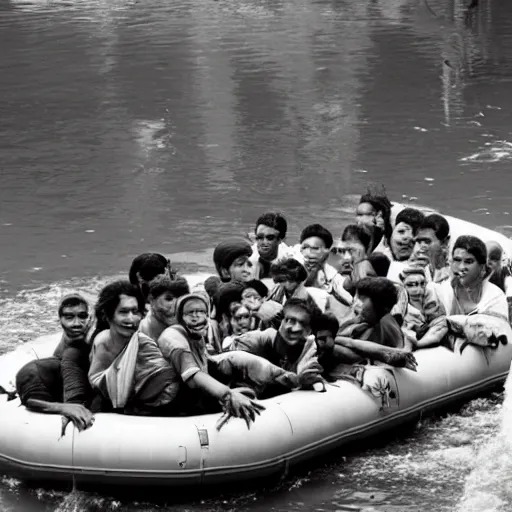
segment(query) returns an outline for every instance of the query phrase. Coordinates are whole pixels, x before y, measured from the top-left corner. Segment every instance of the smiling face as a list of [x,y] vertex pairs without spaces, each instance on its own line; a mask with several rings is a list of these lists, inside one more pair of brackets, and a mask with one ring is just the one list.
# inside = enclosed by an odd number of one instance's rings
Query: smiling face
[[279,245],[281,242],[280,234],[278,230],[260,223],[257,227],[255,235],[257,247],[260,257],[267,261],[271,261],[277,258]]
[[90,316],[88,312],[88,307],[84,304],[80,304],[73,306],[67,306],[63,307],[60,317],[60,322],[62,327],[65,332],[71,339],[84,337],[88,329]]
[[485,272],[485,266],[478,263],[475,257],[465,249],[458,248],[453,251],[451,269],[453,274],[459,279],[461,284],[466,287],[472,287],[482,280]]
[[409,259],[413,250],[414,242],[413,231],[411,226],[403,222],[399,222],[393,230],[390,241],[390,245],[393,255],[397,261],[403,261]]
[[243,282],[247,282],[252,279],[252,275],[253,265],[248,256],[240,256],[233,261],[228,270],[229,276],[231,280],[236,281]]
[[139,310],[137,298],[123,294],[121,294],[119,303],[116,308],[112,319],[108,320],[110,330],[122,337],[127,338],[131,337],[138,327],[142,318],[142,312]]
[[279,329],[281,336],[288,346],[294,346],[305,341],[307,337],[311,332],[310,325],[311,320],[309,314],[300,307],[289,307],[284,309],[284,316]]

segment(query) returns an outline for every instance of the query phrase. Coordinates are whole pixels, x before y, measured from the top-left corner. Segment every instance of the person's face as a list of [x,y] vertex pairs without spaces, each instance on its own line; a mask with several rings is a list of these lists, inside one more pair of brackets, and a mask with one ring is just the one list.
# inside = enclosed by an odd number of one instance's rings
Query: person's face
[[239,335],[248,332],[250,329],[250,323],[251,315],[249,310],[243,305],[237,304],[232,310],[230,322],[232,329],[234,335]]
[[122,337],[131,337],[137,329],[142,318],[142,313],[139,309],[137,299],[134,297],[121,294],[119,303],[114,313],[113,317],[109,322],[110,329],[117,333]]
[[306,239],[301,243],[301,253],[304,258],[307,267],[309,267],[317,265],[321,265],[327,258],[329,254],[329,250],[327,248],[322,238],[314,236]]
[[466,251],[466,249],[458,248],[453,252],[452,259],[452,264],[451,269],[453,274],[458,277],[462,285],[466,287],[474,285],[480,280],[481,280],[484,274],[484,266],[478,263],[473,255]]
[[405,278],[403,282],[405,288],[406,288],[409,298],[414,301],[417,302],[421,301],[425,294],[426,280],[424,276],[420,274],[408,274]]
[[236,258],[229,268],[229,274],[232,281],[246,282],[252,279],[252,269],[253,265],[248,256],[241,256]]
[[336,255],[339,259],[338,266],[339,272],[344,275],[349,275],[352,273],[354,266],[365,258],[365,247],[359,240],[351,239],[353,240],[341,241],[336,244],[336,248],[331,248],[331,254],[333,253],[333,249],[335,249]]
[[310,333],[310,318],[306,311],[304,311],[300,308],[291,307],[289,308],[285,308],[284,317],[281,323],[279,331],[284,341],[290,346],[294,346],[305,341],[305,340]]
[[413,253],[419,258],[428,258],[431,263],[442,253],[442,243],[437,237],[433,229],[420,229],[417,234],[414,243]]
[[492,271],[499,270],[501,267],[501,258],[495,257],[492,256],[492,255],[487,259],[487,263],[489,267]]
[[150,298],[151,309],[155,318],[164,324],[169,326],[175,323],[176,303],[177,301],[173,294],[167,291],[155,298]]
[[266,225],[261,224],[256,227],[256,242],[259,254],[264,259],[270,261],[277,257],[279,245],[282,241],[280,237],[279,231]]
[[365,203],[363,202],[358,205],[356,209],[356,223],[359,224],[371,225],[375,224],[375,220],[376,212],[372,205],[369,203]]
[[394,227],[390,241],[391,250],[396,260],[400,261],[407,260],[411,255],[413,249],[414,243],[413,231],[410,225],[403,222],[400,222]]
[[300,283],[295,281],[290,280],[290,279],[283,276],[275,276],[274,281],[276,284],[280,284],[283,288],[285,292],[286,297],[291,297],[298,287],[299,287]]
[[377,316],[373,302],[370,297],[358,293],[357,291],[352,308],[354,313],[360,322],[366,323],[370,325],[375,325],[378,320]]
[[251,312],[257,312],[263,302],[263,299],[257,291],[252,288],[248,288],[242,291],[242,304]]
[[90,317],[87,306],[84,304],[80,304],[75,306],[67,306],[63,308],[60,318],[60,322],[63,329],[70,338],[77,338],[85,336],[89,326],[89,321]]
[[317,333],[316,337],[316,341],[318,352],[322,353],[331,349],[334,347],[334,339],[333,335],[329,330],[325,329],[320,329]]
[[182,317],[183,315],[183,320],[188,330],[196,334],[204,336],[206,333],[208,325],[208,313],[206,304],[202,301],[198,299],[191,299],[186,302],[183,308]]

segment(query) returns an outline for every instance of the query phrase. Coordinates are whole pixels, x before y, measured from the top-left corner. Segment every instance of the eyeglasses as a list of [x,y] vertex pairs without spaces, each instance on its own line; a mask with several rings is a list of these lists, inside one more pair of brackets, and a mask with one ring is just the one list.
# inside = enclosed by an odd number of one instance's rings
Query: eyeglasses
[[277,240],[278,236],[274,234],[270,234],[266,235],[256,235],[255,239],[259,241],[266,240],[271,242]]

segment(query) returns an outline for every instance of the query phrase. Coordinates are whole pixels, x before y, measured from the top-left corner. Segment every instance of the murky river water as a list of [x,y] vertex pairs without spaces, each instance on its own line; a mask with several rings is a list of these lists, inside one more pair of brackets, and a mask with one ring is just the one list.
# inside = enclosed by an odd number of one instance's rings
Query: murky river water
[[[0,351],[55,328],[54,305],[65,288],[96,289],[107,279],[125,272],[133,256],[148,249],[169,253],[187,273],[210,269],[211,248],[221,236],[248,231],[262,210],[280,208],[288,217],[292,241],[308,219],[323,222],[337,234],[350,217],[356,197],[370,183],[385,183],[392,198],[418,202],[512,234],[509,176],[512,159],[512,3],[507,0],[480,0],[477,9],[465,13],[462,0],[207,0],[143,1],[133,0],[0,0],[0,238],[2,246],[0,262]],[[5,477],[0,486],[0,510],[257,510],[380,511],[453,510],[464,497],[466,510],[478,511],[468,502],[474,473],[464,491],[464,479],[486,457],[475,458],[475,450],[498,431],[502,398],[499,393],[474,401],[456,414],[423,422],[411,433],[392,442],[313,469],[267,490],[165,507],[77,493],[71,495],[27,490]],[[512,497],[500,487],[503,503]]]

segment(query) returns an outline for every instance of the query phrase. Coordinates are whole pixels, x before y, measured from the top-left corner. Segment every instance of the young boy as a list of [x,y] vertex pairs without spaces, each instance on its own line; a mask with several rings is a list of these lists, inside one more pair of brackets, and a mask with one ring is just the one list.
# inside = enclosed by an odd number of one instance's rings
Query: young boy
[[[92,392],[87,379],[90,347],[86,340],[90,325],[89,307],[87,302],[80,294],[71,294],[66,296],[61,300],[58,310],[59,320],[63,331],[61,340],[52,357],[32,361],[23,366],[16,375],[16,389],[23,405],[33,411],[52,414],[60,414],[69,420],[80,430],[88,428],[92,425],[94,418],[88,407],[92,398]],[[63,434],[66,425],[67,421],[63,425]]]

